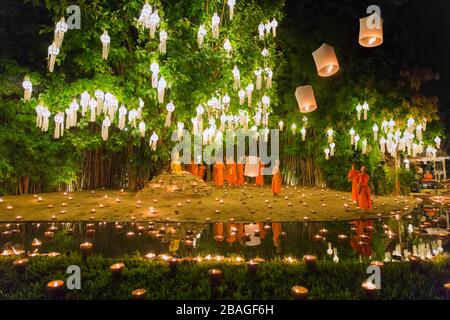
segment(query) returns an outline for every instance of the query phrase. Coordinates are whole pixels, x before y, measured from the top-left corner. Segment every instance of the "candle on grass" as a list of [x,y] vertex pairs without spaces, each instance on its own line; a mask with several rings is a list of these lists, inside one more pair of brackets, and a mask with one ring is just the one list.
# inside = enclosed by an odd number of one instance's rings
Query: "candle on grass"
[[112,265],[111,265],[110,269],[112,274],[113,279],[117,280],[121,278],[123,269],[125,268],[125,264],[120,262],[121,263],[116,263]]
[[64,282],[61,280],[52,280],[54,281],[50,281],[47,285],[47,290],[52,300],[57,300],[61,299],[63,294],[63,290]]
[[362,287],[366,299],[372,300],[376,298],[376,295],[379,289],[378,290],[375,284],[374,284],[370,281],[366,281],[361,284],[361,289]]
[[294,300],[305,300],[307,297],[309,292],[308,289],[302,286],[298,285],[294,285],[291,289],[291,294]]
[[28,262],[28,259],[24,258],[22,259],[18,259],[13,262],[13,264],[15,271],[19,274],[23,274],[25,273]]
[[131,293],[133,300],[145,300],[147,294],[147,290],[141,288],[139,289],[133,290]]
[[304,263],[305,261],[306,266],[309,271],[315,272],[317,268],[317,257],[313,255],[304,255],[303,258]]
[[210,269],[208,272],[210,277],[210,281],[211,293],[212,299],[217,299],[218,295],[218,289],[221,279],[222,275],[222,271],[219,269]]
[[85,242],[81,244],[80,245],[80,246],[82,257],[83,262],[86,262],[88,257],[90,254],[93,247],[93,244],[89,242]]
[[178,269],[178,259],[174,257],[167,259],[170,271],[172,274],[176,274]]
[[247,263],[247,267],[249,275],[253,277],[255,277],[257,273],[258,267],[258,262],[251,260],[250,259]]

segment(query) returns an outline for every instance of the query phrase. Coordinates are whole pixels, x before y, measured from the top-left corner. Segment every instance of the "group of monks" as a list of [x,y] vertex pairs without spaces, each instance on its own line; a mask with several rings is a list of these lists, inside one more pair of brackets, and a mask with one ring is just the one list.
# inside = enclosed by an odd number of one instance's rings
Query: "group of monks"
[[[245,184],[245,163],[237,163],[230,159],[225,163],[222,161],[216,161],[213,167],[213,171],[212,180],[215,186],[220,187],[224,187],[225,181],[230,187],[241,186]],[[279,166],[279,162],[277,162],[272,172],[272,189],[274,196],[278,195],[281,191],[282,180]],[[190,172],[194,175],[204,179],[206,167],[204,164],[196,164],[193,160],[190,167]],[[262,187],[264,184],[264,178],[263,171],[265,166],[260,160],[258,164],[258,174],[255,178],[255,185]]]
[[352,168],[350,170],[347,175],[348,179],[352,184],[352,201],[357,204],[359,208],[367,210],[372,208],[372,203],[370,193],[369,180],[369,176],[366,171],[366,166],[361,167],[360,172],[355,168],[355,164],[352,164]]

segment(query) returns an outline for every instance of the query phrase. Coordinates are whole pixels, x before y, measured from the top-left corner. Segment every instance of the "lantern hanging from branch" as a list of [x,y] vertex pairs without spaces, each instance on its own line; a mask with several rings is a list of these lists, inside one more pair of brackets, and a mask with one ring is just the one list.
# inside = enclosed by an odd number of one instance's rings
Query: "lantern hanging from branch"
[[59,112],[55,115],[54,119],[55,123],[54,138],[57,139],[58,139],[64,135],[64,113]]
[[368,102],[367,104],[366,100],[362,106],[363,112],[363,119],[366,120],[367,120],[369,107]]
[[230,22],[233,19],[234,13],[235,0],[228,0],[227,3],[229,7],[230,13],[229,12]]
[[357,114],[357,118],[359,122],[360,121],[361,117],[362,106],[358,103],[356,107]]
[[233,84],[233,88],[234,90],[238,90],[240,87],[240,72],[236,65],[235,65],[232,71],[234,81]]
[[81,94],[80,99],[80,104],[82,108],[82,116],[84,117],[87,111],[87,108],[89,104],[90,98],[90,96],[88,92],[85,91]]
[[89,100],[90,114],[90,122],[95,122],[96,120],[96,109],[97,103],[95,99],[91,99]]
[[64,33],[68,30],[68,26],[63,16],[60,21],[56,24],[54,36],[54,40],[55,44],[58,48],[60,48],[62,44],[64,36]]
[[255,70],[254,73],[256,77],[256,90],[258,90],[262,89],[262,70],[263,69],[259,68]]
[[36,115],[36,127],[38,128],[42,128],[43,124],[43,114],[46,108],[43,105],[39,104],[38,104],[35,109]]
[[160,43],[158,47],[159,51],[162,55],[166,54],[166,50],[167,44],[168,35],[166,31],[160,31],[159,35],[160,41]]
[[200,25],[199,29],[197,33],[197,43],[199,47],[203,47],[202,46],[204,42],[204,38],[207,32],[205,28],[204,29],[204,25]]
[[224,104],[225,109],[229,109],[228,108],[230,104],[230,100],[231,100],[228,94],[227,93],[223,96],[222,100],[223,106]]
[[118,126],[119,130],[123,130],[125,129],[126,121],[127,110],[125,106],[124,105],[120,105],[122,106],[119,109],[119,121]]
[[139,106],[137,112],[138,112],[137,117],[139,119],[143,118],[142,117],[142,111],[144,106],[144,102],[140,97],[139,99]]
[[265,27],[263,23],[261,23],[258,25],[258,29],[259,39],[263,39],[265,35]]
[[170,127],[171,125],[171,116],[175,109],[175,105],[171,102],[168,103],[166,107],[167,113],[165,121],[165,127]]
[[129,111],[128,116],[128,122],[131,124],[132,128],[136,128],[137,124],[136,122],[137,116],[138,113],[136,109],[133,109]]
[[110,36],[109,36],[107,31],[103,31],[105,32],[101,35],[100,39],[102,43],[102,59],[106,60],[108,57],[110,45]]
[[252,93],[254,89],[254,87],[253,83],[249,83],[251,84],[247,85],[246,89],[247,95],[247,101],[249,108],[252,104]]
[[184,127],[184,123],[182,122],[178,122],[177,125],[177,137],[178,141],[181,141],[181,139],[183,136]]
[[240,105],[244,104],[245,95],[245,91],[242,89],[241,88],[238,92],[239,102]]
[[261,100],[261,101],[263,105],[263,106],[268,107],[269,107],[270,103],[270,98],[266,95],[264,95]]
[[279,131],[282,132],[284,127],[284,123],[281,119],[278,123]]
[[306,113],[311,112],[317,109],[317,106],[312,86],[310,85],[304,85],[306,86],[297,87],[295,93],[296,99],[301,113]]
[[166,82],[164,78],[165,77],[161,77],[158,82],[157,88],[158,98],[158,102],[162,104],[164,101],[164,95],[166,86]]
[[324,149],[325,157],[326,160],[329,160],[330,150],[328,147]]
[[49,119],[51,115],[50,111],[46,108],[44,108],[42,112],[42,126],[41,128],[43,132],[47,132],[48,131],[49,123]]
[[212,38],[214,39],[218,39],[219,37],[219,32],[220,18],[215,11],[211,20],[212,34]]
[[269,53],[269,50],[266,48],[264,48],[261,52],[261,53],[264,58],[268,57]]
[[145,122],[141,121],[139,124],[139,129],[140,135],[141,137],[145,137],[145,134],[146,126]]
[[361,136],[357,135],[354,137],[354,141],[355,151],[357,148],[357,146],[360,139],[360,137]]
[[323,77],[327,77],[332,75],[336,73],[339,69],[339,64],[333,47],[325,43],[323,43],[321,47],[320,47],[312,53],[316,66],[319,76]]
[[328,143],[332,143],[333,141],[333,136],[334,132],[332,128],[329,128],[327,131]]
[[422,135],[422,131],[423,127],[422,124],[419,123],[416,127],[416,136],[419,141],[422,141],[423,139]]
[[362,146],[361,151],[362,149],[362,154],[364,154],[364,156],[367,152],[367,139],[363,139],[362,142]]
[[297,126],[296,123],[292,123],[291,128],[291,130],[294,136],[296,133]]
[[266,36],[267,35],[269,35],[271,30],[271,25],[270,21],[267,21],[265,25]]
[[434,141],[436,145],[436,149],[437,147],[439,150],[441,143],[441,138],[438,136],[436,136],[434,140]]
[[159,138],[157,134],[154,131],[150,138],[150,146],[152,151],[155,151],[156,149],[157,143]]
[[96,90],[94,94],[96,98],[97,105],[96,110],[97,115],[100,115],[103,110],[104,98],[104,92],[101,90]]
[[150,69],[152,73],[152,88],[157,88],[158,84],[158,76],[160,69],[158,63],[154,61],[153,60],[150,66]]
[[28,101],[31,99],[32,87],[32,83],[29,78],[28,76],[25,76],[24,80],[22,84],[22,85],[24,89],[24,101]]
[[306,133],[307,131],[305,127],[302,127],[300,131],[301,133],[301,138],[303,142],[306,140]]
[[109,136],[109,127],[111,126],[111,122],[108,116],[106,116],[102,123],[102,130],[101,134],[103,141],[107,141]]
[[349,132],[351,139],[351,145],[354,145],[355,141],[354,139],[355,135],[355,131],[352,127]]
[[160,20],[157,10],[156,10],[150,15],[149,20],[149,24],[150,38],[153,39],[155,35],[156,29],[159,24]]
[[377,141],[378,139],[378,134],[379,128],[377,124],[375,123],[372,128],[374,137],[374,140]]
[[360,19],[359,44],[365,47],[375,47],[381,45],[383,42],[383,21],[381,17],[377,13],[373,13],[372,15]]
[[336,144],[333,142],[331,143],[330,144],[330,156],[332,157],[334,156],[335,148]]
[[76,99],[74,98],[71,103],[69,107],[69,108],[71,112],[71,120],[70,127],[74,127],[77,125],[78,115],[78,111],[80,108],[80,107]]
[[231,43],[229,39],[227,37],[224,42],[223,47],[227,54],[227,57],[231,56],[230,55],[230,53],[232,49]]
[[278,25],[278,23],[276,19],[274,17],[273,19],[270,24],[271,24],[272,32],[273,37],[276,37],[276,29]]
[[148,23],[148,21],[152,12],[152,8],[150,4],[147,2],[146,2],[143,7],[141,11],[140,15],[138,19],[138,26],[146,28]]
[[266,89],[271,89],[272,87],[272,83],[273,71],[269,68],[266,67],[265,70],[267,76],[266,81]]
[[56,45],[54,41],[48,48],[48,67],[50,72],[53,72],[56,59],[56,57],[59,53],[60,50],[59,49]]

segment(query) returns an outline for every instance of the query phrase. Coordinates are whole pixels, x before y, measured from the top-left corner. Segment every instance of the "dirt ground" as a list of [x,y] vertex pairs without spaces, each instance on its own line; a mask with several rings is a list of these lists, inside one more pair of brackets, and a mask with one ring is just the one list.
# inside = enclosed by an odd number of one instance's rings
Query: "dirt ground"
[[[295,187],[284,187],[282,193],[275,198],[272,194],[270,186],[260,188],[249,184],[241,188],[231,188],[217,189],[213,187],[209,195],[197,197],[192,197],[180,195],[175,197],[155,196],[145,188],[141,191],[133,192],[100,189],[89,191],[62,193],[47,193],[36,195],[7,196],[0,198],[0,221],[14,221],[18,215],[25,221],[46,221],[54,219],[61,221],[78,221],[83,220],[110,221],[135,219],[140,220],[201,221],[208,219],[213,222],[227,222],[231,219],[244,222],[253,221],[260,221],[270,218],[274,221],[302,221],[308,219],[312,221],[339,220],[370,218],[379,215],[388,215],[398,211],[405,213],[411,210],[419,201],[411,197],[376,196],[372,198],[374,208],[368,212],[358,209],[356,205],[352,203],[350,192],[335,191],[330,189]],[[348,204],[348,210],[343,206]]]

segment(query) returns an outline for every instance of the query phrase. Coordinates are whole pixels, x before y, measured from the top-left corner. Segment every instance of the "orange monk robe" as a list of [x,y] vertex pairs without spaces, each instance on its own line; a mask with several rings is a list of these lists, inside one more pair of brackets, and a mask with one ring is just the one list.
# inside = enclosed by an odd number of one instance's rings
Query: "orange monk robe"
[[215,163],[214,166],[215,170],[215,174],[214,181],[216,186],[219,187],[223,187],[224,183],[224,164],[222,163]]
[[260,238],[263,239],[265,238],[266,234],[266,230],[264,228],[264,223],[260,222],[256,223],[258,224],[258,229],[260,232]]
[[244,176],[244,164],[237,164],[237,185],[243,185],[245,181]]
[[217,236],[223,236],[224,230],[224,224],[222,223],[215,223],[214,226],[214,235]]
[[204,179],[205,167],[205,165],[201,164],[198,169],[198,176],[199,178]]
[[279,169],[278,169],[276,173],[272,175],[272,190],[274,195],[276,195],[280,193],[281,192],[282,180],[281,175]]
[[283,232],[281,223],[272,223],[273,236],[273,240],[275,247],[280,247],[281,245],[281,241],[280,236],[282,232]]
[[[355,234],[352,238],[350,242],[352,248],[360,254],[358,255],[367,256],[371,256],[372,252],[372,232],[365,233],[364,230],[367,226],[373,226],[373,220],[357,220],[352,222],[356,227]],[[364,234],[367,235],[369,238],[362,240],[360,236]]]
[[366,173],[361,173],[359,176],[359,183],[358,202],[358,206],[363,209],[368,209],[372,208],[372,203],[370,195],[370,189],[368,184],[369,180],[369,175]]
[[231,224],[229,225],[227,234],[226,241],[231,244],[232,243],[236,242],[237,240],[241,238],[244,233],[244,225],[239,223],[240,224]]
[[198,168],[197,164],[194,163],[194,161],[192,161],[191,166],[191,174],[195,176],[199,175],[198,174]]
[[261,162],[259,162],[259,166],[258,175],[256,178],[256,185],[259,186],[263,186],[264,184],[264,175],[262,173],[263,167],[264,169],[264,164]]
[[229,185],[233,186],[237,184],[237,167],[236,163],[233,162],[227,165],[227,180]]
[[347,177],[352,183],[352,201],[358,202],[358,182],[359,174],[358,170],[354,169],[351,169],[348,173]]
[[430,173],[426,173],[424,176],[423,180],[426,181],[434,180],[433,179],[433,175]]

